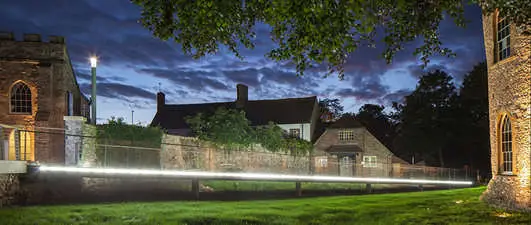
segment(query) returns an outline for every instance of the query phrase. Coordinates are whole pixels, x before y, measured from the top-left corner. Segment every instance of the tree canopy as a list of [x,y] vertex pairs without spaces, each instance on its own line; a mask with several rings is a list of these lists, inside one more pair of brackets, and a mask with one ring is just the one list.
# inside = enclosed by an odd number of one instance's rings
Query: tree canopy
[[297,137],[291,137],[281,128],[272,122],[270,122],[266,125],[258,126],[251,126],[250,122],[246,117],[245,112],[235,109],[229,109],[221,107],[212,113],[199,113],[193,116],[187,117],[186,121],[190,126],[195,135],[201,140],[206,141],[228,151],[236,149],[246,148],[250,147],[254,144],[259,144],[270,152],[285,152],[294,155],[306,155],[313,150],[313,146],[310,142]]
[[[418,39],[423,43],[414,51],[415,55],[420,56],[425,64],[429,63],[429,57],[435,54],[446,56],[453,56],[451,49],[444,48],[439,38],[439,25],[445,16],[451,17],[458,26],[464,27],[466,23],[464,19],[464,6],[460,0],[380,0],[331,1],[321,0],[256,0],[222,1],[200,0],[195,1],[183,0],[131,0],[142,8],[141,23],[151,31],[155,37],[165,40],[172,39],[181,45],[183,52],[197,58],[218,52],[220,44],[225,46],[239,58],[243,58],[240,53],[241,48],[254,48],[256,35],[255,24],[262,23],[271,26],[271,39],[277,44],[266,56],[277,61],[290,61],[296,66],[297,74],[302,75],[305,70],[319,64],[328,64],[328,74],[337,73],[341,79],[344,74],[343,65],[350,54],[361,46],[375,47],[377,33],[382,34],[385,49],[381,54],[389,64],[397,52],[403,49],[404,45]],[[518,23],[529,25],[531,20],[531,3],[527,0],[471,0],[480,5],[487,13],[499,8],[501,14]]]
[[339,99],[331,99],[325,98],[320,100],[319,99],[320,114],[321,112],[320,119],[324,121],[332,120],[340,118],[343,113],[344,108],[341,104]]

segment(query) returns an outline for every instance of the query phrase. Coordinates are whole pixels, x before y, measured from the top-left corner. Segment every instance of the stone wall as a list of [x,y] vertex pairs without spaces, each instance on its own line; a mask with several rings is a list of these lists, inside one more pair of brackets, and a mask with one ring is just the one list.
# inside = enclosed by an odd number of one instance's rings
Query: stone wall
[[[81,115],[82,104],[88,108],[86,99],[82,95],[77,84],[66,48],[64,38],[56,36],[48,36],[48,42],[41,41],[41,35],[33,34],[25,34],[22,40],[15,40],[13,33],[0,33],[0,123],[19,126],[30,126],[33,131],[41,127],[64,128],[63,116],[67,115],[67,93],[71,92],[74,97],[74,115]],[[50,163],[64,163],[64,138],[59,135],[49,135],[39,132],[34,145],[35,151],[35,160]],[[9,111],[9,95],[12,85],[20,81],[29,86],[32,96],[32,113],[27,115],[13,114]]]
[[[483,23],[484,37],[487,60],[489,82],[488,86],[489,96],[489,110],[492,172],[493,178],[490,182],[488,190],[484,193],[484,199],[491,203],[503,206],[517,206],[531,208],[531,135],[531,80],[531,37],[522,35],[522,29],[517,27],[513,24],[510,28],[510,46],[511,56],[500,61],[496,60],[495,53],[496,40],[495,15],[483,15]],[[505,175],[500,173],[501,160],[500,137],[500,121],[505,115],[509,116],[512,128],[513,146],[513,175]]]
[[164,135],[162,140],[163,144],[160,157],[162,169],[180,169],[210,171],[235,171],[258,172],[284,173],[293,174],[309,174],[309,157],[304,156],[297,157],[286,154],[268,152],[263,148],[259,146],[255,146],[249,149],[227,151],[221,150],[197,140],[196,138],[171,135]]
[[16,174],[0,174],[0,208],[6,206],[8,206],[17,202],[20,188],[19,183],[18,175]]

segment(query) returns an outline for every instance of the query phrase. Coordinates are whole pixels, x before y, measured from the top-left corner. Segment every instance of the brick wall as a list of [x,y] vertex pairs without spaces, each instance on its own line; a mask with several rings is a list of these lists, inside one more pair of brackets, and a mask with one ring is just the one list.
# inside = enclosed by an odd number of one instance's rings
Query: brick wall
[[[531,37],[521,35],[521,29],[511,25],[510,31],[511,45],[511,57],[495,63],[494,48],[496,44],[495,15],[483,15],[483,27],[489,79],[489,110],[492,172],[493,178],[490,182],[488,189],[482,198],[493,204],[507,207],[508,206],[520,208],[531,208],[531,139],[530,135],[531,131]],[[499,170],[501,165],[499,124],[504,115],[508,115],[511,121],[513,140],[513,151],[514,175],[500,175]]]
[[[42,41],[40,35],[32,34],[25,34],[22,40],[15,40],[13,33],[0,33],[0,123],[23,126],[28,125],[32,127],[44,126],[56,128],[64,128],[63,116],[67,113],[67,91],[71,92],[74,96],[74,115],[81,115],[81,104],[88,104],[80,93],[66,49],[64,38],[50,35],[47,42]],[[43,135],[35,136],[35,160],[43,162],[64,163],[64,138],[59,135]],[[9,93],[12,85],[18,81],[22,81],[29,86],[31,90],[33,107],[31,115],[18,115],[9,113]]]
[[307,156],[296,157],[285,154],[268,152],[259,146],[255,146],[251,149],[239,150],[235,150],[228,152],[221,150],[197,140],[196,138],[171,135],[164,135],[162,140],[163,144],[160,157],[162,169],[193,169],[207,171],[235,171],[258,172],[284,173],[295,174],[309,174],[309,161]]

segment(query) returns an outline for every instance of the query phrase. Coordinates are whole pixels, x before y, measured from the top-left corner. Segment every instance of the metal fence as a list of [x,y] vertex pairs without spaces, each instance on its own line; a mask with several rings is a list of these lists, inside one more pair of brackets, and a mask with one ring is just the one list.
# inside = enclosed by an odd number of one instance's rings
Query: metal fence
[[[75,157],[77,163],[85,160],[82,152],[95,151],[95,164],[91,166],[114,168],[134,168],[171,169],[222,172],[243,172],[312,175],[371,177],[379,177],[413,179],[464,180],[474,179],[474,175],[465,169],[456,169],[422,166],[406,164],[377,162],[370,165],[353,162],[344,162],[332,154],[324,157],[294,156],[289,154],[268,152],[260,149],[233,150],[229,151],[203,146],[194,141],[174,143],[163,142],[160,148],[139,147],[143,143],[136,143],[129,140],[102,140],[93,135],[73,135],[60,129],[50,129],[38,128],[30,130],[24,130],[20,129],[14,133],[10,130],[8,136],[4,127],[0,132],[0,159],[7,159],[14,156],[19,160],[30,160],[35,158],[43,163],[53,163],[65,161],[70,156]],[[76,137],[73,142],[64,141],[70,137]],[[68,145],[73,145],[74,151],[70,151]],[[28,136],[23,138],[22,133]],[[22,138],[25,144],[21,144]]]
[[162,148],[161,155],[161,167],[164,169],[171,169],[205,171],[218,172],[247,172],[264,173],[287,174],[310,175],[345,176],[368,177],[414,179],[459,180],[468,180],[472,178],[472,174],[468,171],[464,169],[443,168],[395,163],[383,163],[377,162],[373,164],[369,165],[361,163],[346,163],[332,155],[324,157],[294,156],[287,154],[266,152],[253,150],[241,151],[236,150],[228,151],[221,150],[214,148],[207,148],[192,144],[173,144],[165,143]]

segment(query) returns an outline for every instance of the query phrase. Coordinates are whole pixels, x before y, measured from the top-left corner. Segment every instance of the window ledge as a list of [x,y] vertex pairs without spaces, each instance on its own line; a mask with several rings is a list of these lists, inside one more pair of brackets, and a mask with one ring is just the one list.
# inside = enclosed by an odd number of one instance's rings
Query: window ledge
[[499,176],[501,176],[514,177],[518,175],[514,173],[513,173],[498,173]]
[[515,56],[517,55],[513,55],[509,56],[509,57],[502,60],[496,61],[492,66],[492,68],[495,68],[499,66],[499,65],[503,65],[507,63],[511,62],[518,58],[518,57]]

